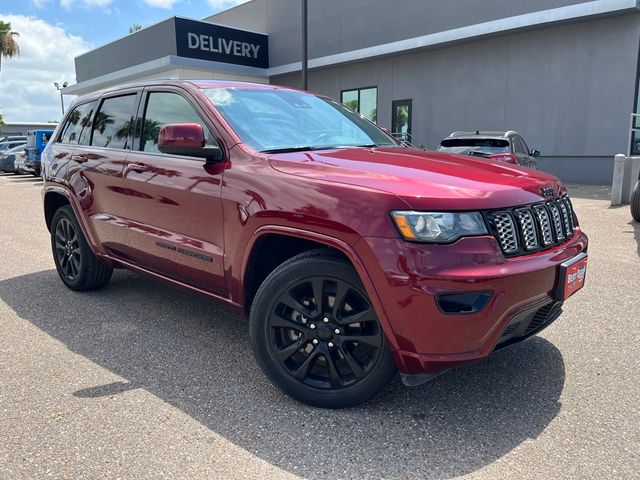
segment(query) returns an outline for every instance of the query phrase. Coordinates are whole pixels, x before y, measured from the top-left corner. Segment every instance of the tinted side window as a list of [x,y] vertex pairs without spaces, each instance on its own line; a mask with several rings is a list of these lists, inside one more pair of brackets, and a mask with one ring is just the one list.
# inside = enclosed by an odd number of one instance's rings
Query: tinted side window
[[521,154],[525,153],[523,151],[522,144],[520,141],[519,137],[515,136],[516,137],[511,137],[511,140],[513,145],[513,149],[516,154]]
[[204,130],[206,138],[206,144],[212,146],[217,144],[214,136],[200,116],[189,102],[179,94],[167,92],[152,92],[148,96],[145,112],[141,143],[141,150],[148,152],[159,152],[157,147],[158,135],[161,127],[167,124],[192,123],[200,124]]
[[59,140],[62,143],[77,144],[79,143],[85,145],[89,143],[91,129],[91,125],[93,114],[97,105],[97,100],[96,101],[80,105],[71,112],[68,117]]
[[106,147],[118,149],[130,149],[130,134],[132,127],[134,110],[137,96],[134,94],[122,96],[104,99],[95,117],[93,125],[91,145],[101,147]]

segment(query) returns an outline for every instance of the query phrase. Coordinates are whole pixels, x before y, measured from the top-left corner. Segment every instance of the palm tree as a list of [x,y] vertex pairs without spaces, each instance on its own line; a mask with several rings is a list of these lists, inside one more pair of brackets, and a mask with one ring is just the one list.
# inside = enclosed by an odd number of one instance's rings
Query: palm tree
[[5,22],[0,20],[0,70],[1,68],[1,61],[3,56],[9,58],[19,55],[20,49],[15,37],[19,37],[19,33],[12,31],[10,22]]

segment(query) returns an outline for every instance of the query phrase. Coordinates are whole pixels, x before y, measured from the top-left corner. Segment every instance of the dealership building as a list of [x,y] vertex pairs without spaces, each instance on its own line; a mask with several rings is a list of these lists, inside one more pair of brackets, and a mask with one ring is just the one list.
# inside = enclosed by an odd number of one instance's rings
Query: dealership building
[[[531,148],[542,151],[538,166],[570,182],[611,183],[614,155],[637,149],[629,137],[630,114],[638,111],[638,73],[640,38],[640,2],[633,0],[457,0],[453,1],[431,0],[343,0],[339,2],[309,0],[308,23],[309,89],[341,100],[380,125],[426,148],[435,148],[450,132],[462,130],[518,130]],[[201,20],[172,17],[75,58],[77,83],[66,88],[65,94],[82,94],[121,83],[154,78],[239,80],[301,87],[301,0],[254,0]]]

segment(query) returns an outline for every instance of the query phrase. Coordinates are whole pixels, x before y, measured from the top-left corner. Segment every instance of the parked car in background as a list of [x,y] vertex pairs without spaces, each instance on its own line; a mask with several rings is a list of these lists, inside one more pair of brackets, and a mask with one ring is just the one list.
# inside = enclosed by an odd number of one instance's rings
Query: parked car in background
[[41,155],[54,132],[53,130],[32,130],[27,133],[26,167],[32,170],[35,176],[41,176]]
[[442,152],[473,156],[515,164],[533,169],[537,169],[536,157],[540,156],[540,151],[535,149],[530,150],[523,138],[516,131],[498,132],[484,132],[480,131],[470,132],[459,131],[453,133],[442,141],[437,150]]
[[382,389],[399,370],[406,385],[417,385],[450,368],[487,357],[493,352],[536,334],[560,317],[563,303],[584,285],[588,240],[579,225],[565,186],[553,175],[489,159],[432,152],[406,146],[357,113],[330,98],[283,87],[236,82],[167,80],[139,83],[92,93],[75,101],[43,154],[43,209],[54,261],[61,281],[73,291],[93,290],[108,284],[114,268],[123,267],[142,272],[245,310],[249,317],[248,332],[257,361],[272,382],[294,398],[320,407],[344,407],[364,402]]
[[4,137],[0,142],[0,152],[22,145],[27,143],[27,136],[10,136],[8,137]]
[[15,155],[14,168],[15,173],[20,174],[34,174],[33,170],[26,166],[26,150],[17,152]]
[[16,147],[6,150],[0,152],[0,172],[18,173],[15,169],[14,163],[16,158],[16,154],[22,152],[26,152],[26,144],[23,144]]

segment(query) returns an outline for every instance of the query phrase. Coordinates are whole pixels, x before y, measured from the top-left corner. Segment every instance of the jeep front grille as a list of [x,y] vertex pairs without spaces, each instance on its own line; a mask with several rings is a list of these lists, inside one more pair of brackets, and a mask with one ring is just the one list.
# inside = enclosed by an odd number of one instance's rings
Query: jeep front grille
[[507,256],[516,256],[546,249],[559,244],[570,238],[575,230],[574,212],[569,198],[565,196],[554,200],[521,207],[490,212],[486,214],[492,232],[498,241],[503,252]]

